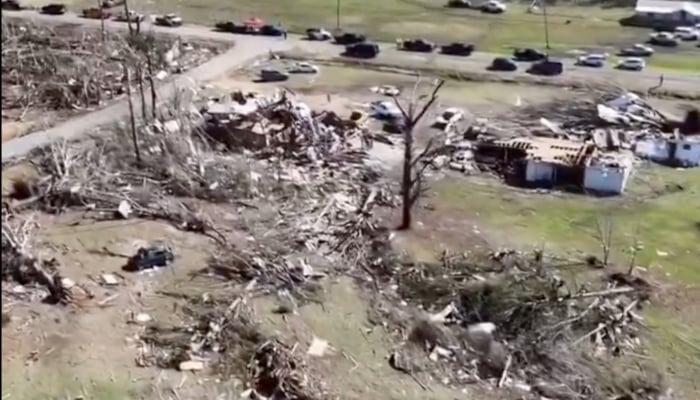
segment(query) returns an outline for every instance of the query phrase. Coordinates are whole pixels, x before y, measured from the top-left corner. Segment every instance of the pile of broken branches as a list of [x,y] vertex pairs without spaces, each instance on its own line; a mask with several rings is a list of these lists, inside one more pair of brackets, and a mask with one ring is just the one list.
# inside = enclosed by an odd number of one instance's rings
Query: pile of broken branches
[[103,42],[98,35],[59,27],[56,31],[44,26],[2,21],[2,110],[18,110],[20,119],[29,109],[70,110],[83,110],[92,108],[125,93],[125,65],[145,64],[145,57],[149,58],[149,74],[155,74],[160,71],[173,72],[202,62],[211,56],[211,49],[188,47],[185,52],[181,43],[161,40],[150,40],[151,46],[147,52],[136,51],[125,36],[114,34],[107,34]]
[[[490,379],[498,386],[516,387],[551,398],[607,398],[610,388],[600,383],[601,365],[639,346],[641,319],[637,312],[649,299],[651,287],[645,280],[622,274],[612,274],[599,284],[593,282],[574,288],[559,276],[559,270],[554,262],[543,258],[540,252],[534,256],[508,251],[479,256],[474,254],[444,255],[442,261],[437,263],[402,264],[400,268],[383,266],[381,271],[397,271],[387,284],[396,286],[396,297],[434,313],[411,328],[399,321],[394,321],[404,332],[409,341],[424,348],[434,361],[442,360],[452,366],[452,375],[439,378],[456,384]],[[391,320],[391,312],[385,311]]]
[[3,209],[2,236],[2,273],[3,289],[5,289],[4,282],[10,282],[20,285],[25,289],[31,286],[35,286],[48,292],[44,300],[46,302],[67,304],[72,302],[72,293],[66,285],[58,270],[58,264],[55,259],[45,260],[39,260],[31,252],[32,241],[34,240],[33,233],[38,226],[33,218],[21,219],[14,218]]
[[151,325],[140,338],[143,344],[139,361],[139,366],[158,365],[165,368],[183,368],[183,365],[191,360],[206,360],[214,370],[225,376],[237,375],[248,376],[249,398],[264,398],[309,400],[325,398],[319,383],[308,377],[303,360],[294,354],[295,349],[277,340],[269,339],[261,333],[252,310],[247,304],[245,296],[239,296],[231,303],[229,295],[216,297],[208,294],[201,298],[188,303],[186,310],[192,321],[184,328],[166,329]]

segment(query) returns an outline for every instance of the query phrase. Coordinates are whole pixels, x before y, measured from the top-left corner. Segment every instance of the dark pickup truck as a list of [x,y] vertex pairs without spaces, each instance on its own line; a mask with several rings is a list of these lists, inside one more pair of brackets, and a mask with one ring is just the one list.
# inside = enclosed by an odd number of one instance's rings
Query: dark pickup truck
[[552,76],[559,75],[563,73],[563,63],[559,61],[547,60],[543,60],[533,64],[527,72],[535,75]]
[[367,39],[364,35],[356,33],[345,33],[338,35],[334,36],[334,43],[341,45],[350,45],[359,43],[363,42]]
[[473,44],[455,43],[451,43],[453,44],[445,45],[441,46],[441,53],[447,55],[464,56],[468,56],[472,54],[475,48]]
[[358,43],[347,46],[343,55],[350,57],[359,58],[372,58],[376,57],[379,53],[379,47],[376,43],[366,42],[361,42],[363,43]]

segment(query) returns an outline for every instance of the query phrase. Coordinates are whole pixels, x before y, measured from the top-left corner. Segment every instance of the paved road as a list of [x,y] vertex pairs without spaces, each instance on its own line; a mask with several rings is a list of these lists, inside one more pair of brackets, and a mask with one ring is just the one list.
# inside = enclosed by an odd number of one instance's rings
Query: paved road
[[[176,87],[190,87],[198,82],[209,80],[271,51],[298,51],[318,59],[335,60],[342,49],[329,43],[307,41],[294,34],[287,39],[253,36],[243,36],[217,32],[208,27],[193,25],[186,25],[176,28],[158,27],[147,22],[141,26],[143,30],[152,30],[159,34],[169,34],[192,39],[235,42],[234,48],[177,78],[174,83],[159,88],[159,98],[164,99],[173,95]],[[613,84],[636,90],[644,90],[659,83],[659,73],[618,71],[611,69],[593,69],[574,66],[571,60],[566,60],[565,72],[561,77],[545,78],[530,77],[521,71],[514,73],[491,73],[484,70],[496,55],[476,52],[471,57],[453,57],[436,54],[409,53],[398,51],[393,44],[383,43],[380,57],[367,62],[409,69],[439,69],[471,74],[480,74],[554,84],[579,84],[587,82]],[[2,160],[23,155],[35,148],[59,139],[72,139],[119,119],[124,119],[128,114],[127,101],[120,101],[106,108],[72,119],[53,128],[9,141],[2,145]],[[72,24],[98,28],[101,21],[85,19],[73,14],[58,16],[41,15],[31,10],[13,12],[3,11],[3,19],[19,18],[32,20],[42,24]],[[664,74],[664,90],[677,91],[687,94],[700,94],[700,74],[696,73]],[[105,20],[105,26],[111,30],[128,30],[126,23]]]
[[[469,57],[457,57],[438,54],[412,53],[397,50],[394,44],[381,43],[381,54],[370,63],[386,64],[405,67],[434,68],[468,72],[489,73],[485,69],[498,54],[476,52]],[[565,74],[552,80],[576,79],[581,81],[592,80],[598,82],[612,83],[638,90],[642,90],[658,84],[661,73],[652,71],[637,72],[616,70],[609,66],[601,69],[575,66],[573,59],[565,59]],[[212,28],[198,25],[186,25],[176,28],[160,27],[147,23],[144,29],[152,29],[159,33],[169,33],[192,38],[232,41],[239,43],[250,43],[254,46],[280,41],[281,39],[216,32]],[[672,91],[676,90],[685,92],[695,89],[700,95],[700,66],[697,72],[684,72],[664,73],[664,88]],[[338,57],[342,49],[329,43],[307,41],[297,35],[290,35],[287,45],[309,53],[314,54],[319,58]],[[52,16],[42,15],[30,10],[8,13],[3,16],[16,16],[51,23],[69,23],[100,26],[100,20],[88,20],[73,14],[68,14],[61,16]],[[127,29],[126,24],[114,21],[105,21],[106,25],[111,29]],[[525,65],[523,65],[519,75],[524,75]],[[499,72],[490,74],[501,76],[505,74]]]

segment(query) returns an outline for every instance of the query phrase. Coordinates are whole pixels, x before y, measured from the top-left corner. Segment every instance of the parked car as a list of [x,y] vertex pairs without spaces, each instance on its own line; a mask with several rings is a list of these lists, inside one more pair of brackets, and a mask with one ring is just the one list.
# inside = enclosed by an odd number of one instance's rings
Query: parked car
[[650,35],[649,43],[654,45],[666,47],[675,47],[679,44],[673,33],[667,32],[655,32]]
[[265,36],[272,36],[276,37],[285,36],[286,34],[286,30],[279,26],[273,25],[264,25],[259,29],[258,34]]
[[697,41],[700,37],[700,30],[694,27],[677,27],[674,31],[675,38],[685,41]]
[[128,14],[128,16],[126,13],[122,12],[118,14],[115,16],[115,20],[121,22],[143,22],[145,19],[145,15],[130,10]]
[[306,30],[306,32],[307,38],[310,40],[323,41],[332,39],[332,34],[328,31],[322,28],[310,28]]
[[221,21],[215,23],[215,28],[217,31],[231,33],[246,33],[246,28],[244,24],[237,23],[233,21]]
[[106,9],[93,7],[92,8],[82,9],[82,17],[90,19],[110,19],[112,15],[110,12],[105,10]]
[[488,69],[494,71],[517,71],[517,64],[512,60],[508,58],[502,57],[496,57],[492,62]]
[[451,8],[472,8],[472,4],[471,1],[467,0],[449,0],[446,5],[446,7]]
[[169,13],[164,15],[156,16],[155,20],[155,24],[161,26],[170,27],[174,27],[181,26],[183,22],[182,18],[173,13]]
[[563,63],[559,61],[548,60],[542,60],[532,64],[527,72],[535,75],[552,76],[559,75],[563,73]]
[[66,13],[67,9],[65,5],[63,4],[57,3],[53,3],[42,7],[41,8],[40,10],[41,14],[54,15],[62,15]]
[[123,6],[124,2],[124,0],[103,0],[101,4],[101,7],[104,8],[112,8],[118,6]]
[[450,44],[441,46],[440,52],[446,55],[467,56],[471,55],[475,48],[473,44],[457,43],[452,43]]
[[346,56],[360,58],[372,58],[376,57],[379,53],[379,47],[376,43],[366,42],[362,42],[346,46],[344,54]]
[[342,45],[351,45],[363,42],[367,39],[364,35],[356,33],[343,33],[338,35],[334,36],[334,43]]
[[260,81],[265,82],[274,82],[285,81],[289,79],[289,75],[285,73],[275,69],[262,69],[259,74],[260,78]]
[[535,49],[529,48],[523,49],[516,49],[513,54],[515,60],[520,61],[530,61],[530,62],[543,60],[547,58],[547,54],[541,51]]
[[435,44],[426,40],[422,39],[405,40],[399,39],[397,42],[397,46],[399,50],[417,52],[431,52],[436,48]]
[[20,4],[18,0],[2,0],[1,4],[2,10],[17,11],[24,9]]
[[299,74],[303,73],[314,74],[319,72],[319,67],[313,64],[306,62],[297,62],[291,66],[288,70],[291,73],[295,73]]
[[263,19],[256,17],[251,17],[244,21],[243,23],[246,27],[246,32],[251,33],[256,33],[266,25],[265,21]]
[[645,68],[646,64],[643,58],[635,57],[630,57],[622,60],[616,65],[616,68],[622,70],[641,71]]
[[630,47],[625,48],[620,51],[619,55],[623,56],[642,57],[648,57],[654,54],[654,50],[652,47],[642,44],[636,44]]
[[504,13],[507,9],[507,5],[497,0],[490,0],[484,4],[480,7],[481,11],[485,13],[497,14]]
[[583,66],[598,68],[603,67],[605,63],[607,57],[603,54],[586,54],[588,55],[581,56],[577,58],[576,65]]
[[387,96],[394,97],[399,95],[401,91],[398,87],[391,85],[382,85],[378,86],[374,86],[369,89],[374,93],[381,94]]
[[370,109],[373,117],[384,120],[399,119],[403,116],[398,106],[392,101],[373,101],[370,105]]
[[458,122],[464,118],[464,113],[461,109],[452,107],[444,110],[441,114],[437,116],[432,126],[440,129],[444,129],[447,125],[452,124]]

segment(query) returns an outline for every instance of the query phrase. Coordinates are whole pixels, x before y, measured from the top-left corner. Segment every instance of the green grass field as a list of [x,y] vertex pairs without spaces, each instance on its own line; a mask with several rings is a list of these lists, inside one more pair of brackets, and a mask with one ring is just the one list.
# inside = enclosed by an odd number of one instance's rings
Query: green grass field
[[700,372],[697,349],[700,344],[700,307],[697,302],[700,294],[700,186],[700,170],[679,170],[656,166],[639,171],[630,184],[628,194],[621,198],[596,199],[584,196],[559,193],[553,194],[539,194],[498,185],[472,182],[461,179],[447,179],[434,186],[436,209],[456,219],[463,218],[468,221],[479,221],[480,226],[497,233],[509,243],[520,243],[525,249],[543,245],[546,251],[581,257],[586,254],[602,255],[600,241],[596,238],[597,222],[608,217],[613,221],[613,260],[623,271],[629,265],[630,255],[629,250],[637,238],[642,247],[635,264],[647,268],[661,284],[658,302],[645,314],[646,324],[651,333],[652,344],[649,355],[662,367],[672,372],[674,382],[688,398],[696,398],[700,391],[693,382]]
[[[466,41],[475,43],[481,51],[510,52],[514,47],[535,46],[545,47],[544,20],[542,14],[527,14],[525,4],[511,4],[504,15],[487,15],[475,10],[449,9],[443,6],[447,0],[387,0],[377,1],[355,0],[340,0],[340,26],[344,29],[363,32],[376,40],[393,41],[399,37],[422,37],[439,42]],[[293,32],[302,32],[310,26],[322,26],[332,30],[337,24],[337,2],[332,0],[258,0],[254,1],[234,0],[180,0],[175,2],[168,0],[133,0],[129,2],[131,9],[150,12],[177,12],[189,22],[213,25],[216,20],[242,20],[256,15],[272,23],[281,23]],[[619,47],[646,40],[649,30],[619,26],[618,20],[631,14],[631,9],[620,8],[608,9],[589,7],[558,6],[548,8],[548,29],[550,45],[553,50],[563,52],[574,49],[606,48],[613,51]],[[698,69],[698,49],[691,48],[654,57],[651,64],[664,69]],[[96,0],[72,0],[74,8],[94,6]]]

